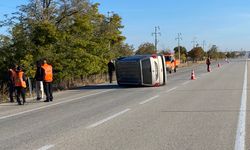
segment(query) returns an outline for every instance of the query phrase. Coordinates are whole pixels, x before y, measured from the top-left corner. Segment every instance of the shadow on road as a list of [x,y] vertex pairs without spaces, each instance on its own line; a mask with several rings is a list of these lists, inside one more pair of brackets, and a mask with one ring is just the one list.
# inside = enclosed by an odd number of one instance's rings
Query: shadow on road
[[93,90],[108,89],[122,89],[127,88],[125,89],[130,88],[149,88],[149,87],[133,86],[127,86],[123,85],[125,86],[121,86],[114,84],[107,84],[103,85],[90,85],[74,88],[70,90]]

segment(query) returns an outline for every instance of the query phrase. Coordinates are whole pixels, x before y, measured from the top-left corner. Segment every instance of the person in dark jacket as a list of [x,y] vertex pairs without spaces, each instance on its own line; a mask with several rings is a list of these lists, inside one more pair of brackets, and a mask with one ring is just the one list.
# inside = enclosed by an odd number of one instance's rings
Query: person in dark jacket
[[36,84],[36,90],[37,100],[39,100],[43,99],[44,95],[43,81],[44,73],[42,67],[41,68],[42,64],[41,61],[37,61],[36,64],[37,67],[35,76]]
[[112,61],[111,59],[108,64],[108,68],[109,80],[111,84],[112,82],[113,72],[115,71],[115,67],[113,62]]
[[14,101],[13,94],[14,96],[15,90],[15,78],[17,65],[12,65],[12,66],[8,71],[8,80],[9,94],[10,102],[13,103]]
[[206,61],[207,67],[207,71],[210,72],[211,71],[210,68],[211,60],[210,62],[210,57],[208,57]]
[[[16,92],[17,96],[16,94],[17,103],[20,105],[25,104],[26,100],[25,101],[25,96],[26,90],[25,90],[27,86],[26,83],[26,79],[25,75],[20,66],[18,66],[16,70],[15,81],[15,86]],[[21,103],[20,97],[21,96],[23,101]]]

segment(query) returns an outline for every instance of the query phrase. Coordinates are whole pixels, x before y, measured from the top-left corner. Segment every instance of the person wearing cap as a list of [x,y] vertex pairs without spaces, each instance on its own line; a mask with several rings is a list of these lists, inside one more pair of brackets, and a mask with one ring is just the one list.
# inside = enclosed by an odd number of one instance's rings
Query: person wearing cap
[[[26,101],[25,99],[26,87],[26,78],[24,72],[23,72],[21,67],[19,65],[16,70],[15,81],[15,83],[16,95],[17,93],[16,98],[18,104],[21,105],[23,104],[24,105]],[[21,103],[20,96],[22,97],[22,101]]]
[[43,99],[44,94],[43,81],[43,75],[44,77],[43,72],[43,70],[41,66],[41,61],[37,61],[36,64],[37,67],[35,75],[36,85],[36,90],[37,100],[39,100]]
[[47,64],[47,59],[45,59],[44,58],[42,67],[43,71],[43,83],[44,89],[46,96],[46,100],[43,102],[48,102],[53,101],[53,89],[52,85],[53,79],[53,67],[51,65]]

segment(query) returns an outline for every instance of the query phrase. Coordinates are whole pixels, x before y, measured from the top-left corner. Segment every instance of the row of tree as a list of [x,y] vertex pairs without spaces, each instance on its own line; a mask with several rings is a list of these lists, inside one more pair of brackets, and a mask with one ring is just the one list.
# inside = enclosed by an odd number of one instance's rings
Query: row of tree
[[112,14],[110,17],[100,13],[98,9],[99,4],[95,3],[94,4],[87,0],[30,0],[29,4],[20,6],[18,11],[9,16],[8,15],[4,21],[1,21],[1,26],[5,26],[9,27],[9,35],[0,35],[0,79],[3,79],[8,67],[15,63],[22,65],[26,72],[27,76],[33,77],[36,69],[35,62],[46,57],[53,66],[54,66],[56,82],[60,82],[74,78],[80,78],[106,72],[107,68],[106,65],[109,60],[121,56],[132,55],[134,50],[132,46],[124,43],[125,38],[122,34],[121,30],[123,27],[121,23],[121,17],[117,14]]
[[[244,55],[245,54],[238,54],[238,56],[236,52],[221,52],[216,45],[213,45],[206,53],[203,48],[198,46],[193,48],[189,51],[184,47],[183,46],[177,47],[174,48],[174,53],[176,58],[179,58],[179,48],[180,50],[180,58],[182,62],[186,62],[188,60],[195,61],[199,61],[203,60],[208,57],[209,57],[216,60],[218,59],[229,58],[233,58]],[[142,44],[141,44],[138,49],[138,50],[135,51],[135,54],[153,54],[157,53],[155,49],[155,48],[154,44],[147,42]],[[172,52],[169,50],[161,51],[158,53],[167,54]]]
[[[156,53],[155,46],[151,43],[143,43],[135,52],[133,46],[129,45],[124,42],[125,38],[121,31],[123,27],[121,23],[122,18],[117,13],[110,16],[100,13],[98,9],[99,3],[92,3],[88,0],[30,0],[29,4],[20,6],[18,11],[14,13],[10,16],[6,16],[5,20],[0,22],[0,25],[9,27],[9,35],[0,35],[0,80],[4,79],[7,69],[14,63],[21,65],[25,70],[28,77],[33,77],[36,69],[35,65],[37,60],[44,58],[48,59],[50,63],[54,66],[56,82],[62,82],[66,80],[74,80],[74,78],[82,78],[97,74],[104,73],[107,71],[107,62],[111,59],[121,56],[126,56],[136,54],[151,54]],[[191,50],[187,52],[186,47],[180,47],[181,59],[184,62],[190,59],[194,61],[202,60],[209,55],[212,59],[225,58],[225,53],[219,52],[217,47],[213,46],[207,53],[200,47],[195,47]],[[178,46],[173,50],[178,57]],[[230,53],[226,57],[233,57],[234,55]],[[159,53],[167,53],[170,51],[162,51]]]

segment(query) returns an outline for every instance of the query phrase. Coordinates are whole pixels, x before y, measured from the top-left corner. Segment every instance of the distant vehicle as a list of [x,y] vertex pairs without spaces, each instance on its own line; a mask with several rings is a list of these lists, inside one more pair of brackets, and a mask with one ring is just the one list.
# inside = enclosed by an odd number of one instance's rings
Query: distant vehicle
[[118,85],[127,85],[148,86],[154,86],[165,85],[167,80],[167,77],[165,67],[165,59],[163,55],[135,55],[133,56],[118,58],[115,63],[116,67],[116,73],[117,81]]
[[178,67],[180,63],[180,60],[176,59],[175,60],[174,54],[166,54],[164,55],[165,57],[166,68],[167,72],[172,73],[172,71],[176,72]]

